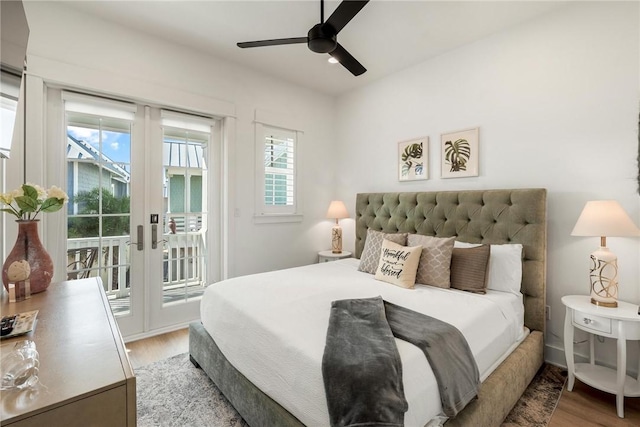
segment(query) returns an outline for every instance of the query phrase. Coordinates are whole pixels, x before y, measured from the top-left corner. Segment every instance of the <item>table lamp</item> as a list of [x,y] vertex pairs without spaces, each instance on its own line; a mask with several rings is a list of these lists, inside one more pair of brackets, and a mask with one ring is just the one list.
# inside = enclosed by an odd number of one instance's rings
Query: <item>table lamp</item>
[[601,241],[600,248],[591,254],[590,280],[591,284],[591,303],[606,307],[617,307],[618,292],[617,271],[618,273],[617,256],[606,247],[606,237],[640,236],[640,231],[617,201],[611,200],[600,200],[587,202],[571,234],[573,236],[600,236]]
[[335,200],[331,202],[325,217],[335,219],[336,224],[332,229],[332,253],[338,254],[342,252],[342,229],[339,225],[338,220],[344,218],[348,218],[349,215],[345,206],[343,202]]

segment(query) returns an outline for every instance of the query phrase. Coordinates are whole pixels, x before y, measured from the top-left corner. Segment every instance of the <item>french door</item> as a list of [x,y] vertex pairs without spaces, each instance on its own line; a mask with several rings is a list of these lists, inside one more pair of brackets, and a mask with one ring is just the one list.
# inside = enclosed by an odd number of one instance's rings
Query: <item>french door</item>
[[175,328],[199,317],[199,300],[206,286],[219,277],[219,220],[220,173],[216,173],[220,159],[220,122],[214,119],[179,113],[152,107],[120,102],[70,93],[63,93],[66,121],[67,189],[70,199],[68,209],[67,278],[100,277],[123,335],[128,337]]

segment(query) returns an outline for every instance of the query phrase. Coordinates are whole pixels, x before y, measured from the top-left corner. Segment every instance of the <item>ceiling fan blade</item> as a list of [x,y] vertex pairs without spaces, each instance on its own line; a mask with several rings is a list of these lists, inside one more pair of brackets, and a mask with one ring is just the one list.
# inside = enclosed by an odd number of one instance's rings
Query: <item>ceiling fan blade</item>
[[292,38],[276,39],[256,41],[244,42],[240,42],[236,45],[241,48],[247,48],[268,46],[281,45],[294,44],[303,43],[307,43],[308,39],[307,37],[300,37],[296,38]]
[[342,65],[355,76],[359,76],[368,70],[361,64],[347,51],[338,43],[336,48],[332,52],[328,53],[337,60]]
[[324,24],[332,27],[337,35],[351,19],[370,1],[368,0],[343,0]]

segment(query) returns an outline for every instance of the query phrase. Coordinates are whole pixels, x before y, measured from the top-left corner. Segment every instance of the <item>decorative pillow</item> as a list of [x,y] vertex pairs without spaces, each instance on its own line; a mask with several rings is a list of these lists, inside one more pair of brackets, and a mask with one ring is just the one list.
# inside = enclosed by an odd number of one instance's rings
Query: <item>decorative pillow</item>
[[445,238],[441,238],[414,234],[410,234],[407,239],[407,245],[412,246],[421,245],[423,249],[420,257],[420,261],[417,272],[416,283],[444,288],[450,288],[450,266],[455,237]]
[[[522,278],[522,269],[523,247],[521,244],[492,244],[491,246],[488,266],[487,281],[487,289],[520,294]],[[456,241],[454,247],[467,248],[480,246],[480,244],[475,244]]]
[[400,245],[385,239],[382,244],[379,264],[375,275],[375,279],[383,281],[405,288],[410,289],[414,287],[417,270],[422,250],[422,246],[408,247]]
[[403,233],[389,234],[373,230],[368,228],[365,244],[360,259],[358,270],[372,274],[375,274],[378,267],[383,240],[386,239],[401,245],[406,245],[407,233]]
[[470,248],[454,248],[451,261],[451,288],[477,293],[485,294],[487,285],[487,268],[490,255],[490,245],[486,245]]

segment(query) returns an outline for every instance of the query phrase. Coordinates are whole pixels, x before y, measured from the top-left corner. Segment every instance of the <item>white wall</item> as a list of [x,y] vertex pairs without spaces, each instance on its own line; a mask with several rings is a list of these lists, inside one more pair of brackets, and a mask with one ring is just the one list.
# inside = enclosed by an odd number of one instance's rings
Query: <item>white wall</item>
[[[66,6],[44,2],[26,2],[25,7],[31,31],[28,55],[29,73],[49,82],[176,108],[184,108],[204,113],[236,115],[231,123],[230,170],[230,257],[229,274],[233,276],[311,263],[317,260],[317,251],[329,248],[331,223],[323,217],[332,197],[331,174],[325,170],[332,158],[328,145],[334,138],[333,127],[325,125],[334,121],[333,98],[283,82],[192,49],[148,36],[84,14]],[[254,224],[254,113],[256,109],[279,113],[296,123],[305,132],[300,161],[300,180],[303,187],[303,222],[291,224]],[[62,151],[64,144],[54,140],[45,140],[42,144],[59,144]]]
[[[551,306],[551,320],[547,327],[547,358],[563,364],[562,342],[564,310],[559,298],[568,294],[589,294],[588,256],[599,244],[599,238],[571,237],[570,233],[586,201],[596,199],[617,199],[636,223],[640,225],[640,199],[636,185],[638,145],[637,127],[639,99],[639,3],[585,3],[570,5],[548,15],[427,61],[339,98],[337,113],[338,141],[336,183],[340,197],[354,207],[356,192],[413,191],[532,187],[548,188],[548,251],[547,304]],[[480,175],[474,178],[440,179],[440,133],[470,128],[480,127]],[[608,238],[608,245],[619,257],[620,299],[640,304],[640,238]],[[396,142],[423,136],[430,136],[430,177],[429,181],[397,182]],[[598,346],[598,357],[607,363],[615,364],[615,347],[608,343]],[[344,221],[347,250],[354,247],[353,222]],[[577,345],[577,352],[588,352],[585,345]],[[635,349],[628,360],[638,360]]]

